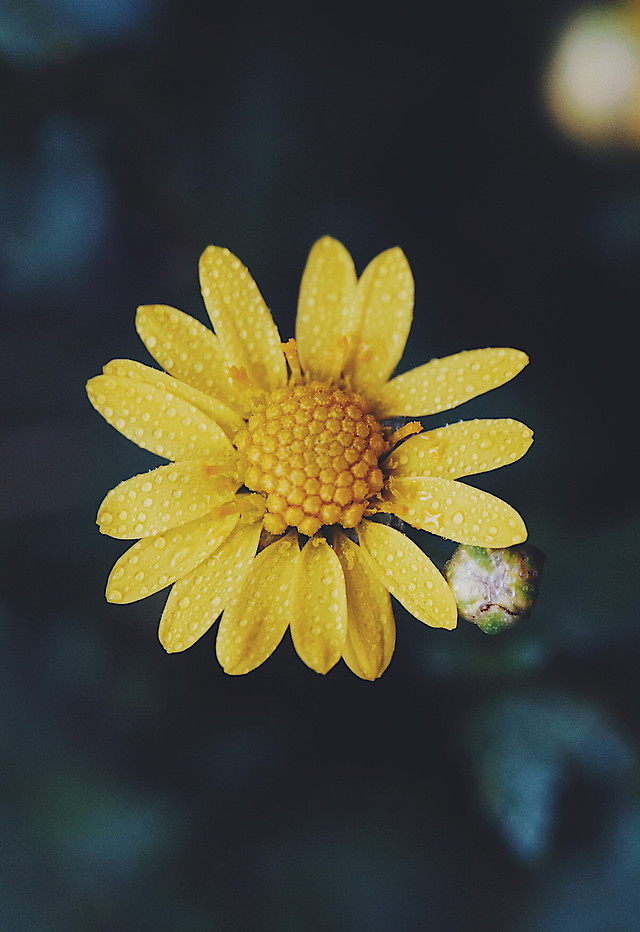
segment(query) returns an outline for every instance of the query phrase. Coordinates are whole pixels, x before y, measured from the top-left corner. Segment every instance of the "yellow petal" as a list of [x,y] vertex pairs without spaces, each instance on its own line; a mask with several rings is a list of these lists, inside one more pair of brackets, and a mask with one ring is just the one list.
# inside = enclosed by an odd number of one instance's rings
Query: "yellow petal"
[[342,534],[336,534],[335,550],[343,569],[346,586],[348,623],[346,640],[343,649],[343,658],[350,669],[358,676],[367,680],[375,680],[387,669],[394,651],[396,628],[389,593],[361,557],[361,549]]
[[222,428],[229,438],[233,438],[237,431],[245,427],[245,421],[241,415],[224,403],[160,371],[133,360],[119,359],[110,361],[103,369],[103,374],[129,378],[137,385],[152,385],[181,399],[206,414]]
[[301,283],[296,324],[296,339],[299,356],[304,370],[313,378],[328,381],[338,378],[349,352],[356,345],[361,316],[361,304],[359,300],[355,268],[350,255],[341,243],[329,237],[324,237],[315,243],[308,258]]
[[172,589],[164,609],[159,628],[159,639],[168,652],[182,651],[193,645],[213,624],[237,589],[255,556],[262,527],[261,521],[250,524],[239,523],[223,544],[207,559],[186,576],[176,582]]
[[236,675],[248,673],[266,660],[278,646],[290,621],[293,601],[292,589],[299,552],[296,535],[289,532],[286,536],[269,545],[258,554],[225,611],[219,627],[216,643],[217,657],[225,672]]
[[151,354],[164,369],[176,378],[207,394],[223,400],[236,410],[244,414],[248,412],[250,404],[247,387],[229,374],[230,361],[226,358],[222,345],[214,333],[194,318],[174,308],[163,305],[148,305],[137,308],[136,329]]
[[397,477],[444,476],[450,479],[495,469],[513,462],[524,455],[532,442],[533,432],[522,423],[508,418],[463,421],[419,434],[410,438],[394,450],[384,462],[384,470]]
[[115,538],[128,539],[152,536],[205,515],[215,507],[232,499],[240,483],[214,470],[208,470],[204,463],[187,461],[160,467],[122,482],[107,494],[99,509],[97,520],[101,532]]
[[264,389],[280,387],[286,385],[286,366],[278,330],[249,271],[228,249],[209,245],[202,255],[199,266],[202,295],[215,330],[227,355],[237,367],[245,369],[252,383]]
[[132,546],[116,563],[111,573],[107,584],[106,597],[109,602],[129,603],[146,597],[164,588],[184,576],[201,563],[228,537],[238,521],[238,514],[220,519],[200,518],[151,538],[144,538]]
[[402,356],[412,321],[414,297],[414,285],[412,273],[404,253],[397,247],[383,252],[371,261],[361,276],[358,285],[362,306],[362,319],[354,353],[348,366],[354,389],[364,392],[387,381]]
[[302,660],[312,669],[319,673],[327,673],[340,658],[347,631],[347,609],[344,576],[340,562],[332,549],[324,538],[312,537],[303,548],[298,559],[291,616],[291,633],[295,649]]
[[512,379],[528,363],[528,357],[521,351],[509,348],[489,348],[466,351],[440,359],[434,359],[393,379],[375,393],[373,400],[376,415],[380,419],[398,416],[421,417],[453,408]]
[[426,530],[445,538],[469,545],[493,548],[508,547],[526,540],[527,530],[521,517],[510,505],[490,494],[459,482],[442,477],[389,479],[384,497],[385,508],[415,527]]
[[216,463],[235,460],[235,453],[223,430],[206,415],[189,403],[157,386],[141,383],[136,384],[131,378],[102,375],[88,381],[87,392],[90,402],[108,422],[137,445],[169,460],[186,459],[201,459]]
[[457,607],[451,591],[443,576],[428,557],[407,537],[398,531],[386,525],[365,521],[357,529],[363,556],[380,581],[403,606],[419,620],[433,627],[455,628],[457,621]]

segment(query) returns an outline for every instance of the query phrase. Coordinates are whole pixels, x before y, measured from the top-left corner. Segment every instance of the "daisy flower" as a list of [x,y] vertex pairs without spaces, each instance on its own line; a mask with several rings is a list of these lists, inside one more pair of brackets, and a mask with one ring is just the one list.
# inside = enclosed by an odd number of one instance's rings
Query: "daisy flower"
[[301,282],[295,339],[284,344],[251,274],[228,249],[209,246],[200,258],[201,292],[215,332],[178,310],[161,304],[139,307],[136,319],[138,334],[164,371],[129,360],[113,360],[87,386],[90,402],[124,436],[170,462],[119,484],[103,501],[96,519],[102,533],[121,539],[138,539],[114,565],[105,591],[109,602],[130,603],[172,585],[160,622],[159,637],[167,652],[182,651],[199,639],[222,613],[216,640],[217,657],[227,674],[246,674],[268,659],[289,628],[297,654],[311,669],[324,674],[342,657],[356,676],[373,681],[388,667],[396,640],[390,593],[419,620],[433,627],[455,628],[457,604],[442,574],[414,542],[391,524],[404,522],[456,542],[500,549],[526,540],[522,518],[502,500],[457,480],[520,459],[531,443],[532,431],[513,419],[470,420],[427,431],[414,419],[448,410],[513,378],[529,361],[522,351],[506,348],[477,349],[435,360],[391,379],[404,350],[412,319],[414,294],[412,273],[403,252],[395,247],[374,258],[358,280],[350,254],[337,240],[325,236],[313,246]]

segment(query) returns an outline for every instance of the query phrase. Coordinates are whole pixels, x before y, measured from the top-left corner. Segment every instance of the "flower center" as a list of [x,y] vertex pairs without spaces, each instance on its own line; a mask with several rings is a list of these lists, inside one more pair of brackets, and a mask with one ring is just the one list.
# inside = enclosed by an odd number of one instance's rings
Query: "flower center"
[[274,534],[284,533],[287,527],[296,527],[301,533],[311,536],[324,525],[338,524],[350,528],[359,525],[368,502],[383,486],[383,476],[378,464],[379,457],[389,449],[382,427],[370,412],[369,404],[362,395],[321,382],[310,382],[275,391],[250,415],[246,429],[237,437],[236,446],[248,462],[243,482],[249,489],[266,495],[266,512],[263,518],[264,528]]

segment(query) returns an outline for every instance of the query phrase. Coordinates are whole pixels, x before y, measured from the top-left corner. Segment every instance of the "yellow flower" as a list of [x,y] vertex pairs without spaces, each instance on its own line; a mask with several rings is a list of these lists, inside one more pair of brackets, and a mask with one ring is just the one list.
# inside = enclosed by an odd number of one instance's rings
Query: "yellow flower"
[[435,360],[390,380],[404,349],[413,314],[413,277],[403,252],[395,247],[375,257],[358,280],[350,254],[338,241],[325,236],[311,250],[301,284],[295,339],[284,345],[250,272],[226,248],[208,247],[199,261],[202,295],[216,334],[177,309],[159,304],[137,309],[137,332],[165,372],[128,360],[113,360],[86,386],[90,401],[105,419],[129,439],[171,462],[121,483],[106,496],[97,516],[101,532],[120,539],[141,538],[115,563],[105,591],[109,602],[133,602],[173,584],[160,624],[159,637],[167,651],[183,651],[201,637],[223,612],[215,648],[225,672],[240,675],[256,668],[276,649],[288,626],[299,657],[314,670],[325,674],[341,657],[360,678],[374,680],[387,668],[395,646],[395,628],[389,592],[418,619],[433,627],[456,627],[456,603],[441,573],[413,542],[390,524],[394,517],[456,542],[492,548],[506,547],[526,540],[525,523],[507,503],[455,480],[516,461],[528,450],[532,434],[525,425],[510,419],[473,420],[423,432],[420,423],[410,422],[393,432],[384,420],[420,417],[447,410],[510,380],[527,364],[527,355],[515,349],[478,349]]

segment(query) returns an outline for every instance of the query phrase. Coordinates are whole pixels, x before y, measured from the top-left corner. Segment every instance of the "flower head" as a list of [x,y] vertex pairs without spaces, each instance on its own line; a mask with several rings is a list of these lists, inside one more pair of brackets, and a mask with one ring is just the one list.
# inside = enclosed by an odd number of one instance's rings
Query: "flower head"
[[[163,371],[129,360],[113,360],[86,386],[91,403],[121,434],[171,462],[121,483],[106,496],[97,516],[101,532],[117,538],[138,540],[116,563],[109,577],[107,600],[130,603],[172,585],[158,633],[167,651],[183,651],[201,637],[222,613],[216,641],[217,657],[228,674],[252,671],[274,651],[289,626],[298,656],[316,672],[326,673],[341,657],[360,678],[375,679],[387,668],[396,643],[390,593],[418,619],[434,627],[456,627],[456,602],[443,576],[416,544],[389,523],[391,516],[450,540],[482,547],[506,547],[526,540],[526,529],[520,516],[502,500],[456,480],[513,462],[526,452],[533,436],[527,426],[510,419],[472,420],[426,431],[413,419],[448,410],[511,379],[527,364],[526,354],[514,349],[478,349],[435,360],[391,379],[405,347],[413,313],[413,279],[405,255],[396,247],[376,256],[358,280],[350,254],[338,241],[325,236],[311,250],[301,285],[295,339],[284,344],[250,272],[226,248],[208,247],[199,261],[202,293],[215,333],[181,311],[160,304],[138,308],[137,331]],[[405,422],[395,431],[384,422],[400,418]]]

